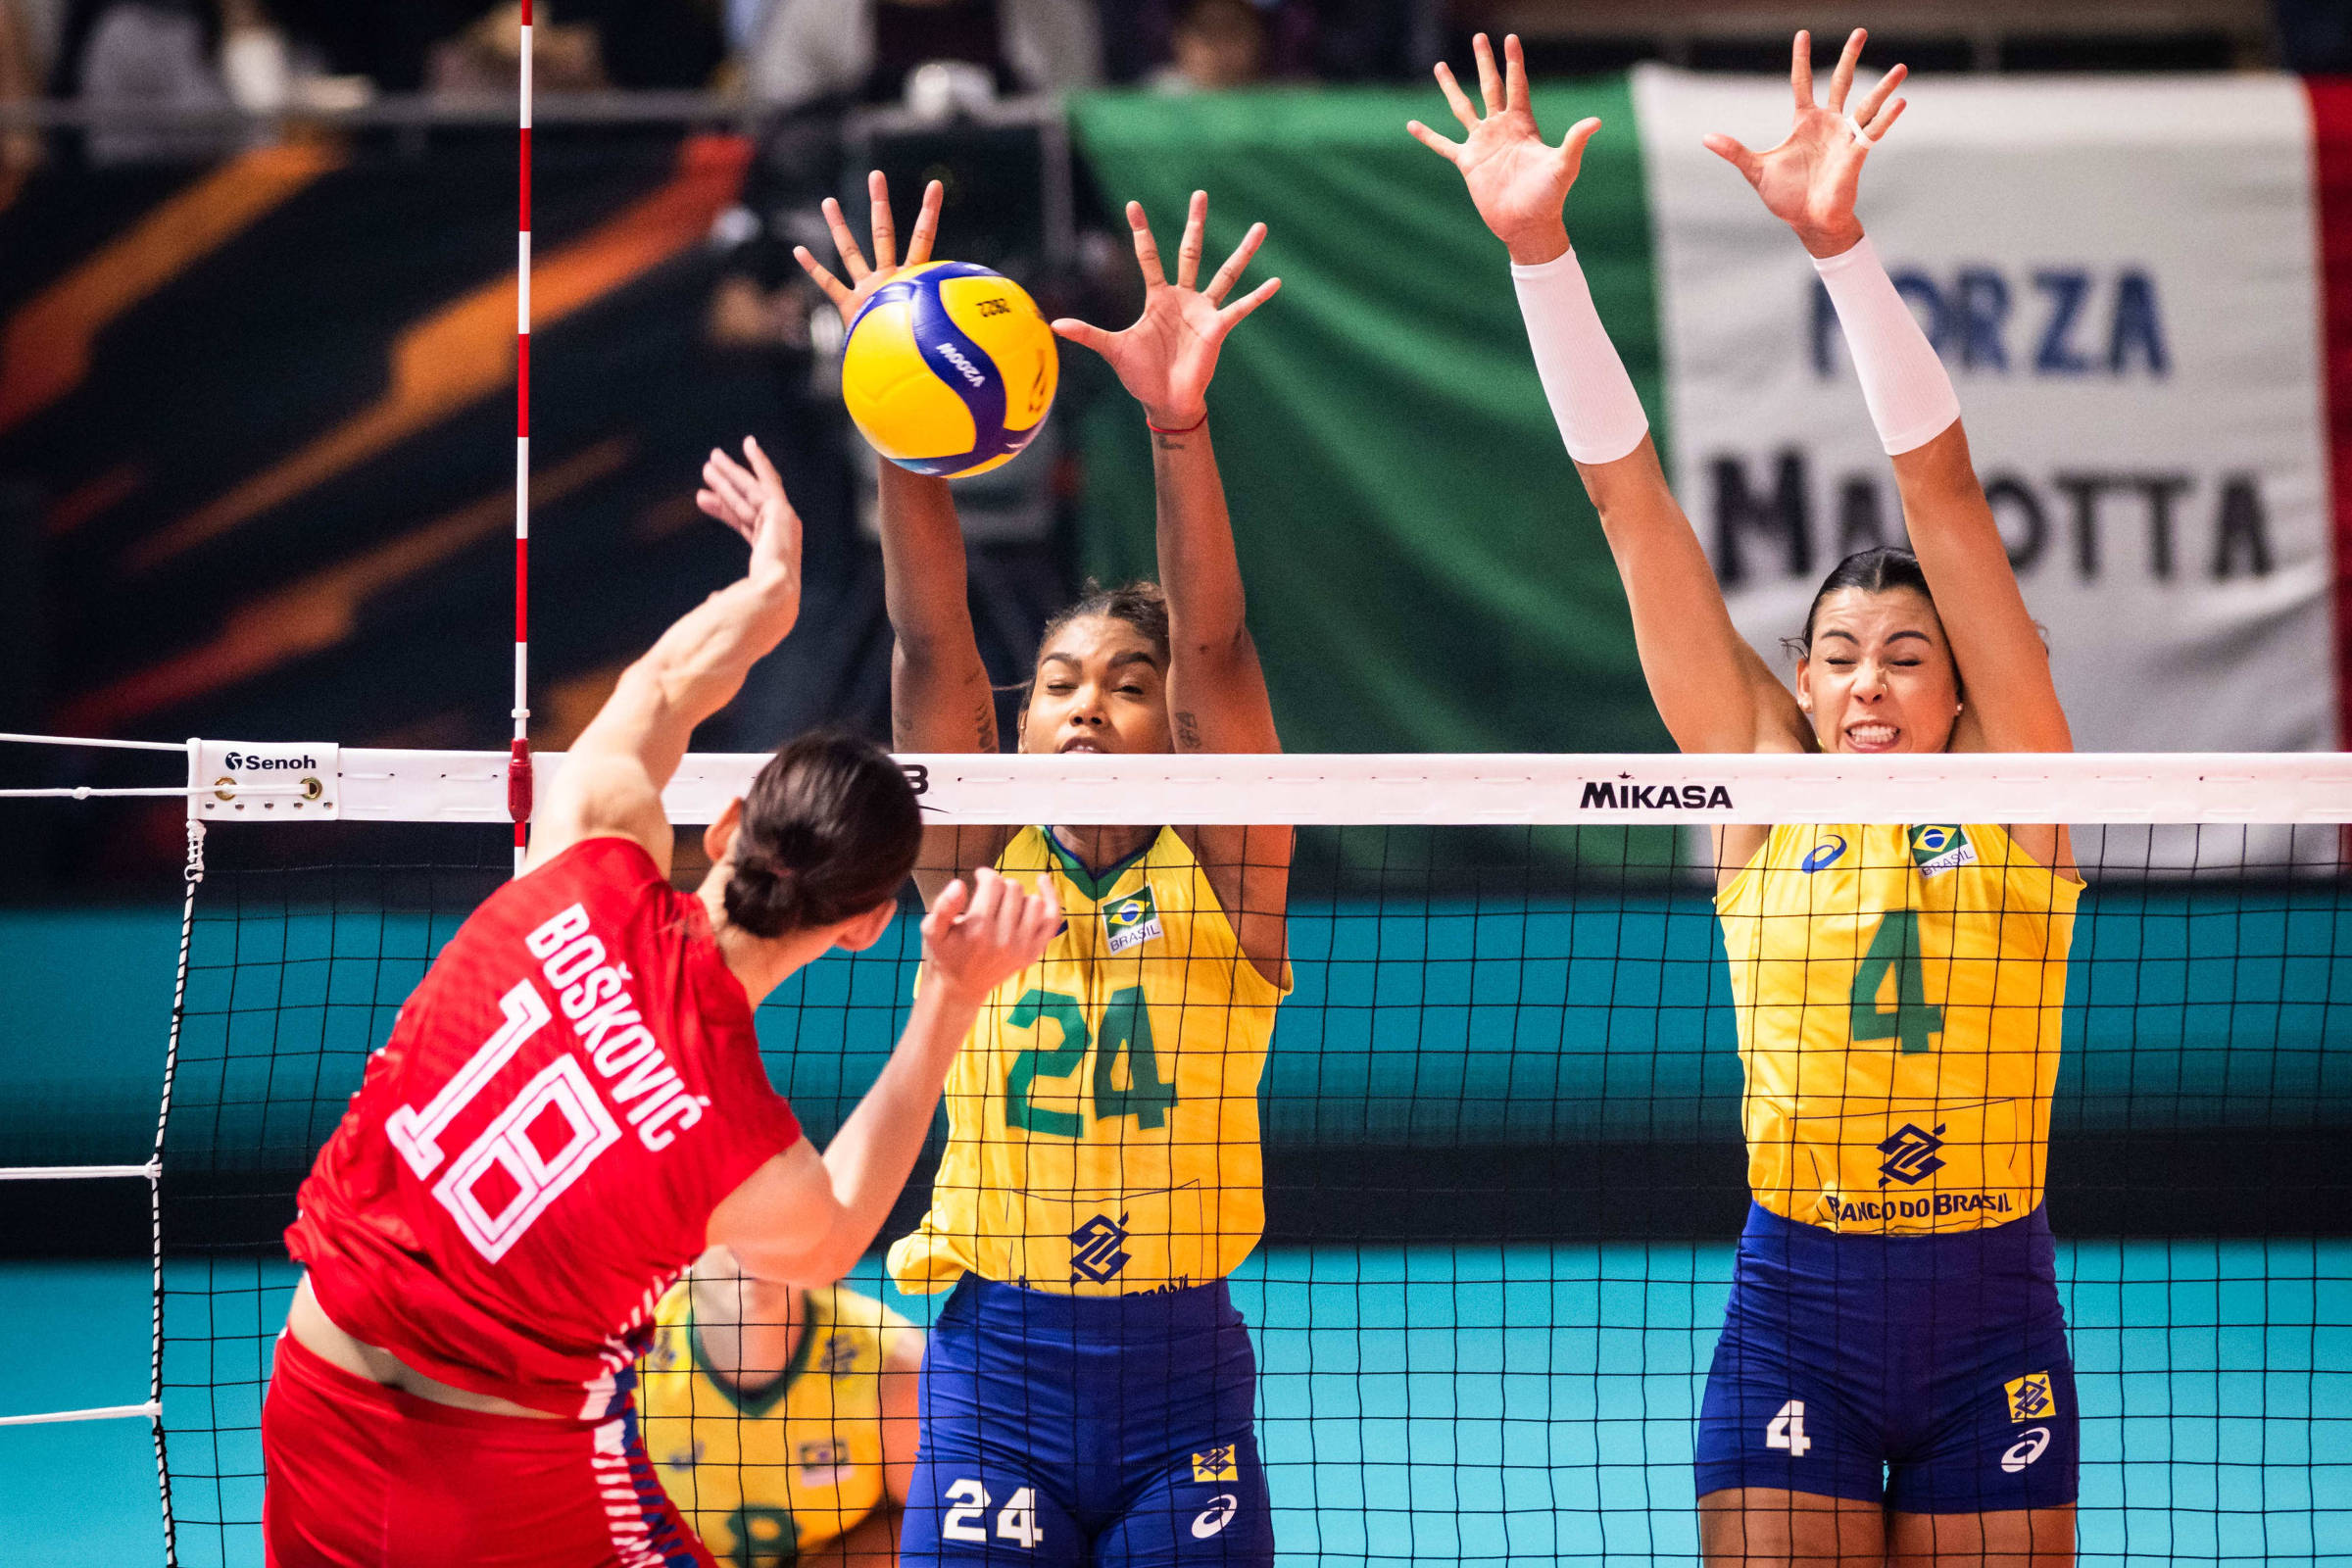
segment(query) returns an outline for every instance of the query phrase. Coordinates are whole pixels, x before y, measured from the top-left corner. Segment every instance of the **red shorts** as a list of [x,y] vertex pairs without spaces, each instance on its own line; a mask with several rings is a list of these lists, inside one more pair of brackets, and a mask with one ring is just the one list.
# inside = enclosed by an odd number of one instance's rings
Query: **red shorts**
[[601,1424],[488,1414],[441,1405],[344,1372],[281,1334],[261,1424],[267,1483],[264,1509],[267,1562],[275,1568],[713,1568],[712,1561],[667,1499],[642,1447],[633,1409]]

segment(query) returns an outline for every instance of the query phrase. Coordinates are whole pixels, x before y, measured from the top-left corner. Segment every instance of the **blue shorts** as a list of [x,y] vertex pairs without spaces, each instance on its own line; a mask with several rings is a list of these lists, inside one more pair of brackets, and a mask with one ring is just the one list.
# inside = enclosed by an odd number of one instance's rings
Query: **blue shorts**
[[1267,1491],[1253,1433],[1255,1361],[1246,1326],[1223,1281],[1161,1294],[1079,1298],[966,1276],[955,1289],[927,1342],[920,1384],[921,1438],[902,1533],[901,1563],[1107,1564],[1267,1565],[1274,1557]]
[[2055,1284],[2054,1246],[2044,1210],[1981,1231],[1929,1236],[1852,1237],[1787,1220],[1753,1204],[1739,1250],[1724,1329],[1706,1384],[1694,1460],[1699,1495],[1729,1488],[1769,1488],[1869,1501],[1905,1513],[1966,1513],[2061,1506],[2078,1499],[2079,1421],[2073,1371]]

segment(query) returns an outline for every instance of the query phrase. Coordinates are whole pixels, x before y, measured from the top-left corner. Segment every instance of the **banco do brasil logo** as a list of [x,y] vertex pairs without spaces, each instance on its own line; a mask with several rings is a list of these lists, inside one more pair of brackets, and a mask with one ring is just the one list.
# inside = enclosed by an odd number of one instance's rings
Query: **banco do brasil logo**
[[1127,1215],[1123,1213],[1116,1223],[1103,1214],[1097,1214],[1068,1235],[1073,1247],[1071,1283],[1086,1281],[1098,1284],[1107,1283],[1119,1273],[1130,1257],[1122,1247],[1130,1234],[1123,1228]]
[[1942,1168],[1947,1163],[1938,1157],[1945,1126],[1939,1125],[1931,1133],[1918,1128],[1915,1124],[1906,1123],[1876,1147],[1886,1157],[1881,1166],[1880,1187],[1885,1188],[1890,1179],[1912,1186]]

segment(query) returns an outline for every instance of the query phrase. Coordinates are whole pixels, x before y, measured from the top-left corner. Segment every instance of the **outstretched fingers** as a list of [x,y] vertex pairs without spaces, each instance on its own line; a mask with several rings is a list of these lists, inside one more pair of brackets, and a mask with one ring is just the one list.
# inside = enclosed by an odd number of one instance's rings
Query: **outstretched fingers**
[[1204,190],[1195,190],[1190,198],[1186,223],[1180,242],[1179,263],[1176,285],[1179,289],[1190,289],[1196,286],[1204,244],[1204,233],[1207,199]]
[[1561,155],[1572,170],[1581,169],[1581,160],[1589,143],[1603,123],[1597,117],[1588,117],[1572,126],[1564,138],[1560,148]]
[[863,280],[870,270],[862,251],[851,229],[838,200],[828,195],[819,206],[850,282],[854,285]]
[[886,176],[880,170],[870,171],[867,183],[869,199],[869,223],[873,246],[873,267],[875,270],[889,271],[896,266],[897,246],[894,218],[891,210]]
[[1221,311],[1218,316],[1218,334],[1220,339],[1276,293],[1281,288],[1281,278],[1270,277],[1247,295]]
[[1059,336],[1101,355],[1106,355],[1115,335],[1104,329],[1075,318],[1055,318],[1051,324],[1053,330]]
[[1159,255],[1144,210],[1140,202],[1130,201],[1126,209],[1137,258],[1148,287],[1165,286],[1166,278]]
[[1506,110],[1521,110],[1529,106],[1531,96],[1525,65],[1523,47],[1516,33],[1505,36],[1504,97]]
[[806,246],[796,246],[793,253],[796,260],[836,308],[846,313],[854,306],[854,291],[819,263]]
[[1867,128],[1893,93],[1907,77],[1907,66],[1897,63],[1873,86],[1853,112],[1853,120]]
[[1907,105],[1907,99],[1895,98],[1864,122],[1864,132],[1874,145],[1882,139],[1900,117]]
[[1710,133],[1702,137],[1702,146],[1732,164],[1752,185],[1761,178],[1761,161],[1757,155],[1733,137],[1720,133]]
[[1491,115],[1502,112],[1506,104],[1501,78],[1488,35],[1482,32],[1474,35],[1473,46],[1480,82],[1481,94],[1487,113]]
[[905,265],[911,267],[922,265],[930,260],[944,198],[944,184],[935,178],[927,183],[906,253]]
[[1434,130],[1421,122],[1416,120],[1407,122],[1406,130],[1415,139],[1449,162],[1457,164],[1463,146]]
[[1827,108],[1834,113],[1843,114],[1866,36],[1865,29],[1855,28],[1846,40],[1833,73]]
[[1212,303],[1220,305],[1264,240],[1268,229],[1262,221],[1253,224],[1231,255],[1213,275],[1202,294]]
[[1793,37],[1790,76],[1795,107],[1800,113],[1815,107],[1815,89],[1812,69],[1810,33],[1800,28]]
[[1459,85],[1448,64],[1441,60],[1434,67],[1434,74],[1456,119],[1466,130],[1475,131],[1480,123],[1480,116]]

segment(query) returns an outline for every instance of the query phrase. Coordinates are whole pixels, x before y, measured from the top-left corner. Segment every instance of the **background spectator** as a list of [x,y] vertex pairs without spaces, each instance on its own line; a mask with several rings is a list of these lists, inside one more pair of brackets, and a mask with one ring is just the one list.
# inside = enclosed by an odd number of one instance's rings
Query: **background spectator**
[[750,96],[763,104],[790,108],[830,99],[868,104],[898,101],[914,67],[933,61],[962,61],[990,70],[1000,94],[1091,84],[1101,74],[1099,31],[1094,8],[1083,0],[770,0],[745,55],[745,87]]
[[1236,87],[1259,80],[1265,74],[1268,41],[1266,18],[1250,0],[1192,0],[1177,20],[1171,41],[1172,59],[1151,76],[1152,84],[1164,91],[1209,91]]

